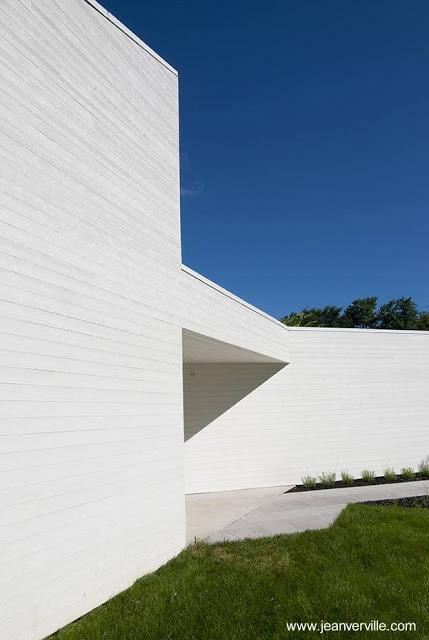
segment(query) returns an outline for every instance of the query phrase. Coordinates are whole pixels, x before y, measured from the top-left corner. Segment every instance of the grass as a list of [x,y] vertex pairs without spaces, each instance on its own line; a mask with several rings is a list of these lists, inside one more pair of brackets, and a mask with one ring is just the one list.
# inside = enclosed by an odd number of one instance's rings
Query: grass
[[[287,632],[285,622],[352,621],[369,621],[375,619],[388,623],[394,621],[417,622],[417,632],[399,634],[404,637],[429,638],[429,509],[358,505],[349,505],[329,529],[260,539],[209,545],[197,542],[156,572],[138,581],[130,588],[96,610],[52,636],[57,640],[280,640],[286,638],[314,638],[321,634],[313,632]],[[372,638],[383,633],[344,631],[334,636],[344,638]]]
[[309,475],[302,477],[302,484],[305,489],[310,490],[315,488],[317,484],[317,478]]
[[395,470],[391,467],[389,467],[384,470],[384,477],[386,481],[394,483],[397,479],[397,476]]
[[414,480],[415,478],[415,474],[414,470],[410,467],[404,467],[406,468],[402,468],[401,473],[402,477],[407,480]]
[[347,471],[345,470],[341,472],[341,479],[342,483],[346,486],[352,486],[354,482],[354,476]]
[[373,483],[375,480],[375,473],[373,470],[363,469],[361,473],[361,477],[363,481],[369,483]]
[[422,478],[429,478],[429,463],[422,461],[419,466],[419,473]]
[[319,481],[322,487],[325,488],[329,488],[334,486],[335,485],[336,477],[336,473],[334,472],[324,472],[326,473],[322,473],[319,477]]

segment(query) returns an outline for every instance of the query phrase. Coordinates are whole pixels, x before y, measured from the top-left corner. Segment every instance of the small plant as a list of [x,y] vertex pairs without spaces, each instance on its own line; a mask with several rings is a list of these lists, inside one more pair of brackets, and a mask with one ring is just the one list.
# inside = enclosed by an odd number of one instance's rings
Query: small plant
[[406,480],[412,480],[415,478],[415,474],[414,470],[410,467],[404,467],[406,468],[402,468],[401,473],[402,477]]
[[310,490],[315,488],[317,483],[317,478],[314,477],[309,475],[305,475],[307,476],[302,477],[302,484],[306,490]]
[[421,461],[419,465],[419,473],[422,478],[429,478],[429,459],[428,457]]
[[319,481],[322,487],[327,488],[333,487],[335,484],[336,478],[336,474],[335,472],[331,472],[329,473],[322,473],[319,477]]
[[363,481],[369,483],[373,483],[375,480],[375,472],[371,470],[366,469],[362,470],[361,475]]
[[341,479],[343,484],[347,486],[349,486],[353,485],[354,481],[354,477],[347,471],[342,471],[341,474]]
[[384,469],[384,477],[387,482],[395,482],[397,478],[396,474],[393,468],[391,467],[387,467],[389,468]]

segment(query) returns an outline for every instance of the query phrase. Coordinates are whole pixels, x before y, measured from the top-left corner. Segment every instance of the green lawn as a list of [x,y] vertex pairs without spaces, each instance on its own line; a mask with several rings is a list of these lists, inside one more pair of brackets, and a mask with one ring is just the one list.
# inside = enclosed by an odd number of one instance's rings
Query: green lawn
[[398,637],[429,638],[429,509],[358,505],[350,505],[341,515],[332,527],[325,530],[239,542],[211,545],[195,544],[155,573],[142,579],[103,606],[54,635],[57,640],[252,640],[321,637],[317,632],[286,632],[286,622],[305,621],[330,621],[361,622],[376,619],[388,623],[394,621],[417,622],[417,633],[345,632],[326,634],[338,638]]

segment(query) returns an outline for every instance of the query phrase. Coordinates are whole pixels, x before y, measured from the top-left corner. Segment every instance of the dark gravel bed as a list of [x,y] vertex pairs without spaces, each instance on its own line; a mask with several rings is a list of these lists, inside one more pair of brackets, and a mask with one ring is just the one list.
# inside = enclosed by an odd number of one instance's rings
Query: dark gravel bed
[[399,475],[396,476],[396,480],[386,480],[384,476],[375,477],[372,482],[367,482],[361,479],[355,479],[352,484],[345,484],[340,480],[336,481],[332,486],[328,487],[318,482],[315,487],[311,489],[307,489],[301,484],[297,485],[284,493],[295,492],[303,492],[340,488],[345,488],[367,486],[388,484],[429,480],[428,476],[422,477],[417,472],[413,479],[406,479]]
[[394,505],[402,507],[419,508],[429,508],[429,495],[422,495],[418,496],[392,499],[388,499],[372,501],[367,501],[359,504],[371,505],[375,505],[390,506]]

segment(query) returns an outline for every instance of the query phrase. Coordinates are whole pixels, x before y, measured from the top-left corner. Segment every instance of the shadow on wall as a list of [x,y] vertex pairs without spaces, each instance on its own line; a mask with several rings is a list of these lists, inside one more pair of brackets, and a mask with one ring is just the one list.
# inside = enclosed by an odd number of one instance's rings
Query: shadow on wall
[[240,401],[282,369],[286,364],[278,363],[183,363],[184,424],[184,436],[185,442],[202,430],[222,414]]

